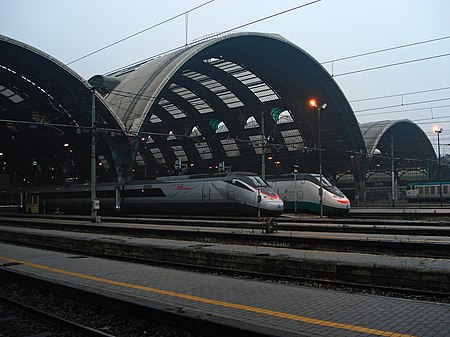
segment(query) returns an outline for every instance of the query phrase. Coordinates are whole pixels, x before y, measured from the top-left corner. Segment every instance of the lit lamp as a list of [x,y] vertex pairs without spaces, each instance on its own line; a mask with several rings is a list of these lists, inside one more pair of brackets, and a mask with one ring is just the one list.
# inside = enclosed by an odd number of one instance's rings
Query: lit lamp
[[321,154],[322,150],[321,145],[321,128],[320,111],[326,108],[327,107],[327,103],[322,103],[324,104],[320,105],[313,99],[312,98],[309,102],[310,106],[314,107],[317,109],[318,121],[318,144],[319,150],[318,148],[319,154],[319,183],[320,181],[319,188],[319,192],[320,214],[321,219],[323,216],[323,191],[322,170],[322,158]]
[[442,184],[441,167],[440,142],[440,134],[442,133],[443,129],[443,128],[434,127],[434,131],[437,135],[438,143],[438,167],[439,183],[439,187],[440,203],[441,208],[443,205]]

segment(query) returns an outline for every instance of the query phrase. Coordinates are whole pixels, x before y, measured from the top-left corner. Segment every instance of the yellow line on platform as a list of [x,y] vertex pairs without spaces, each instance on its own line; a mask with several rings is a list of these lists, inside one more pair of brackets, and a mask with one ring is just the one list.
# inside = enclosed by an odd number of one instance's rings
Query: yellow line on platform
[[412,335],[386,331],[358,326],[311,318],[303,316],[275,311],[266,309],[206,298],[154,288],[121,282],[73,272],[47,266],[32,263],[8,258],[0,256],[0,260],[16,263],[35,268],[78,278],[90,280],[107,284],[164,295],[188,300],[197,302],[210,304],[218,306],[242,310],[286,319],[296,321],[334,328],[364,333],[378,336],[393,337],[417,337]]

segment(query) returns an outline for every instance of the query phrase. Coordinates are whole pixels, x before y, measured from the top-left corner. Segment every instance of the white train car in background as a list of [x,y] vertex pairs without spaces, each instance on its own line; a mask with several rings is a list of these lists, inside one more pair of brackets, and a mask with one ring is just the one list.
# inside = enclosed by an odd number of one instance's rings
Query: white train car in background
[[[320,198],[319,193],[320,187],[319,174],[309,173],[297,173],[295,178],[293,174],[273,176],[266,179],[273,189],[280,197],[284,202],[284,212],[299,212],[320,214]],[[350,201],[338,188],[329,182],[326,178],[322,176],[323,198],[323,214],[330,215],[347,214],[350,209]]]
[[440,201],[440,191],[439,189],[442,185],[442,201],[450,201],[450,182],[445,182],[421,182],[411,183],[407,184],[406,189],[406,196],[407,200],[411,202],[418,201]]

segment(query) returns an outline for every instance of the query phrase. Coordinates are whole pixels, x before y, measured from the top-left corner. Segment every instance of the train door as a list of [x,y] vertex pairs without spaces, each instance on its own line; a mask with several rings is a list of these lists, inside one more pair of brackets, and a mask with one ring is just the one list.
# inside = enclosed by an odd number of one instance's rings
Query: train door
[[115,206],[115,210],[116,212],[120,212],[122,208],[123,201],[122,194],[122,187],[120,186],[116,186],[115,189],[115,193],[114,197],[115,203],[114,201]]
[[205,202],[210,200],[210,189],[209,182],[203,182],[202,187],[202,201],[204,201]]
[[25,200],[26,209],[26,213],[36,214],[39,213],[39,195],[34,193],[27,193],[25,197],[26,201]]
[[203,183],[202,192],[202,201],[207,202],[213,201],[217,201],[223,198],[220,194],[218,188],[219,190],[220,184],[224,183],[220,181],[207,181]]

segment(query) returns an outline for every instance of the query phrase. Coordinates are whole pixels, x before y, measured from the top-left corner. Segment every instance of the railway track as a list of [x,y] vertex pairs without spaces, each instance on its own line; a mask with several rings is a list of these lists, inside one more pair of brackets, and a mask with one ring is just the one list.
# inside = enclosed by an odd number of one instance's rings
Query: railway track
[[[148,336],[171,337],[204,337],[204,335],[169,325],[170,320],[167,316],[158,319],[158,315],[149,315],[148,311],[139,306],[134,306],[122,301],[98,295],[82,289],[76,289],[47,280],[40,279],[32,275],[25,275],[3,270],[0,274],[0,280],[2,284],[0,291],[0,337],[62,337],[109,337],[120,336],[135,337]],[[150,316],[155,320],[148,320]]]
[[104,332],[70,320],[62,318],[33,306],[22,303],[4,296],[0,296],[0,307],[3,325],[1,335],[2,337],[29,336],[80,336],[103,337],[114,337],[115,335],[109,334]]
[[[376,290],[385,293],[402,293],[408,296],[419,296],[449,298],[449,293],[444,290],[426,290],[400,285],[396,287],[392,284],[376,284],[366,281],[336,279],[328,273],[313,273],[305,275],[290,275],[287,270],[280,268],[284,272],[276,271],[269,271],[242,269],[239,265],[215,266],[206,255],[200,259],[193,256],[192,259],[177,258],[176,254],[187,255],[183,250],[178,253],[169,249],[164,252],[153,247],[150,253],[144,253],[148,249],[143,247],[143,253],[137,253],[136,248],[130,247],[126,244],[96,241],[95,246],[86,242],[72,239],[68,240],[58,239],[50,234],[48,238],[38,233],[28,234],[20,233],[16,235],[6,232],[2,232],[2,240],[8,242],[20,242],[21,244],[59,249],[79,254],[97,255],[114,259],[125,259],[133,262],[167,266],[204,272],[225,274],[235,276],[258,278],[269,280],[298,283],[314,283],[323,286],[351,288],[366,291]],[[63,225],[56,220],[42,219],[36,222],[26,218],[20,225],[26,227],[59,229],[86,233],[90,232],[108,235],[123,235],[127,237],[155,237],[176,238],[193,241],[188,251],[194,250],[200,256],[204,255],[203,248],[207,246],[205,232],[200,232],[198,228],[190,231],[186,231],[186,225],[179,225],[180,228],[167,230],[163,229],[148,228],[148,224],[94,224],[67,219]],[[240,245],[258,245],[262,242],[253,241],[249,242],[249,238],[265,240],[272,238],[278,238],[279,233],[269,236],[260,232],[250,234],[235,233],[231,233],[209,233],[218,241],[217,237],[223,234],[223,237],[239,237]],[[297,247],[302,248],[298,244],[303,239],[296,237],[280,238],[278,244],[285,247],[287,241],[297,242]],[[262,262],[254,262],[264,266],[268,261],[272,262],[277,260],[272,257],[263,255],[255,257]],[[375,254],[382,254],[379,242],[374,242]],[[448,252],[448,245],[437,244],[443,251]],[[316,246],[310,245],[309,247],[321,247],[324,243],[315,242]],[[348,251],[345,245],[341,245],[338,250]],[[364,241],[360,244],[367,249],[368,241]],[[410,249],[417,250],[413,243],[409,243]],[[176,220],[169,219],[172,227]],[[328,242],[327,250],[333,249]],[[280,261],[275,263],[282,263],[282,255]],[[326,269],[335,267],[329,265]],[[224,255],[223,260],[229,258]],[[424,251],[423,255],[430,254]],[[378,271],[383,269],[377,266]],[[213,254],[214,259],[218,254]],[[231,226],[229,220],[227,226]],[[205,263],[199,262],[203,259]],[[251,220],[247,225],[252,224]]]
[[416,222],[393,222],[396,224],[374,224],[368,221],[364,224],[330,223],[309,223],[283,220],[272,226],[273,235],[267,235],[268,229],[260,222],[250,219],[225,219],[183,218],[106,218],[112,222],[90,223],[86,218],[70,216],[62,217],[44,217],[0,217],[0,223],[4,225],[55,230],[83,232],[100,234],[196,241],[204,243],[220,243],[301,249],[314,249],[332,251],[386,254],[405,256],[446,258],[450,256],[449,241],[446,237],[450,236],[450,226],[432,224],[419,226]]
[[[375,226],[379,229],[400,226],[418,226],[426,228],[433,227],[450,227],[450,221],[445,217],[429,217],[417,219],[420,215],[413,219],[404,219],[393,217],[392,214],[374,213],[374,217],[370,217],[355,215],[348,215],[344,218],[334,217],[326,217],[322,218],[312,215],[296,215],[287,213],[277,218],[279,229],[286,230],[295,230],[305,224],[305,228],[311,228],[316,225],[336,226],[341,225],[346,225],[346,231],[352,231],[353,226],[361,225],[367,228]],[[120,223],[151,224],[163,223],[168,224],[206,226],[213,224],[217,227],[227,227],[239,225],[242,228],[261,228],[261,223],[264,218],[248,217],[212,216],[170,216],[164,215],[144,216],[131,215],[127,216],[101,216],[100,218],[103,222]],[[34,214],[12,213],[0,213],[0,219],[12,218],[35,219],[53,219],[83,221],[89,222],[92,217],[83,215],[55,214]]]

